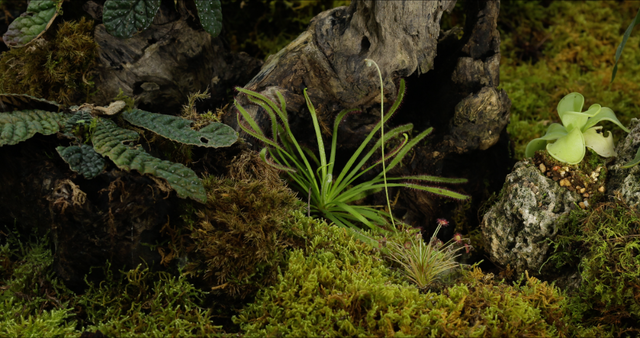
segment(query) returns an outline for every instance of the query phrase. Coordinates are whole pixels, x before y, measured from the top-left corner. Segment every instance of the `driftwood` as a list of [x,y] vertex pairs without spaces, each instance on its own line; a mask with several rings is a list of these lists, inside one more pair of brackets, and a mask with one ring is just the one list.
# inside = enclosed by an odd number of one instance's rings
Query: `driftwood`
[[[491,189],[499,188],[510,165],[505,127],[509,119],[510,101],[504,91],[495,89],[499,85],[500,37],[496,27],[500,0],[467,1],[467,20],[464,29],[457,28],[446,32],[440,32],[440,19],[444,11],[452,9],[456,1],[380,1],[354,0],[349,7],[342,7],[323,12],[314,18],[308,29],[288,46],[268,59],[260,72],[244,87],[264,94],[277,102],[275,90],[283,94],[294,133],[314,146],[311,122],[303,95],[304,88],[308,88],[308,93],[324,125],[332,125],[332,119],[342,109],[359,108],[364,112],[345,119],[339,131],[339,148],[344,156],[350,156],[371,129],[379,120],[380,90],[376,68],[366,66],[364,59],[374,59],[380,67],[384,81],[385,102],[392,103],[397,94],[397,84],[400,78],[407,78],[408,90],[401,109],[391,124],[413,123],[415,131],[433,127],[435,131],[427,144],[418,146],[411,161],[395,174],[431,174],[469,178],[470,183],[458,189],[473,196],[473,206],[462,213],[472,225],[476,225],[475,212],[480,201],[486,199]],[[430,226],[437,217],[451,218],[459,207],[420,191],[401,191],[397,208],[407,221],[417,226]],[[263,128],[269,126],[268,115],[239,95],[238,100]],[[224,122],[235,125],[237,111],[233,109]],[[492,188],[486,188],[487,181]]]
[[[168,5],[163,4],[152,26],[128,39],[119,39],[109,34],[103,24],[96,25],[94,38],[100,47],[98,74],[96,81],[96,94],[93,98],[95,104],[106,105],[122,90],[123,94],[135,98],[139,108],[155,112],[176,115],[187,101],[187,95],[210,88],[211,100],[201,106],[210,109],[222,106],[228,99],[228,89],[245,83],[254,76],[262,65],[262,61],[251,57],[245,53],[232,53],[224,45],[220,38],[214,38],[194,24],[192,14],[195,9],[185,8],[185,3],[179,0],[177,12],[171,0]],[[99,22],[101,18],[101,5],[90,0],[84,7]]]

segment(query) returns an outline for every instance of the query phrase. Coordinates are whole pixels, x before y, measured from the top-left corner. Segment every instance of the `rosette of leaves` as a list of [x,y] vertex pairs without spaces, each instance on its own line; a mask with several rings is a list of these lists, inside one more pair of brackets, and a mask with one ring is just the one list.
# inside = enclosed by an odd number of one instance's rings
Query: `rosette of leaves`
[[569,164],[577,164],[581,162],[585,155],[586,148],[591,148],[599,155],[605,157],[617,156],[614,148],[613,137],[609,131],[606,137],[601,132],[602,126],[595,125],[602,121],[610,121],[616,124],[625,131],[629,132],[617,118],[614,112],[609,108],[596,104],[591,105],[586,112],[582,112],[584,97],[579,93],[575,92],[567,95],[558,103],[557,110],[562,124],[554,123],[549,126],[545,135],[529,142],[525,151],[525,157],[533,157],[536,151],[546,149],[553,158]]
[[3,40],[7,46],[13,48],[22,47],[42,35],[51,25],[59,13],[63,0],[34,0],[29,3],[26,12],[12,22],[3,36]]
[[[139,31],[145,30],[151,24],[157,13],[160,7],[161,0],[107,0],[104,5],[103,12],[103,21],[109,33],[119,38],[129,38]],[[222,17],[220,0],[195,0],[196,5],[201,23],[204,29],[214,37],[220,33],[222,25]]]

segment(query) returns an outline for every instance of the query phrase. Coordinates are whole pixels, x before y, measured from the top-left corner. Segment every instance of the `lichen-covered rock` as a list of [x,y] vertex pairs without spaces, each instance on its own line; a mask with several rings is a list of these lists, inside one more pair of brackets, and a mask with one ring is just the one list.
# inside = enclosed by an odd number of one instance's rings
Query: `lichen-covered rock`
[[512,173],[507,176],[500,198],[485,215],[481,226],[485,239],[485,245],[492,261],[501,265],[510,265],[519,273],[529,270],[537,273],[544,263],[550,245],[544,240],[555,235],[557,231],[557,224],[560,217],[569,213],[581,199],[577,193],[568,190],[542,174],[531,162],[521,161],[516,164]]
[[630,132],[623,141],[619,142],[616,148],[617,156],[616,162],[608,167],[610,173],[609,180],[607,184],[607,189],[610,198],[618,197],[622,199],[625,203],[631,207],[637,207],[640,203],[640,166],[636,166],[629,168],[622,168],[622,166],[630,161],[634,158],[637,151],[640,146],[640,119],[633,118],[628,126]]

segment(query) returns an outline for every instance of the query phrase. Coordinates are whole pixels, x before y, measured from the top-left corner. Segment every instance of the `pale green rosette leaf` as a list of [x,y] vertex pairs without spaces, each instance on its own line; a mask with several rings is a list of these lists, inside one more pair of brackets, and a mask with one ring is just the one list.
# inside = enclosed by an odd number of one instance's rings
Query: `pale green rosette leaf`
[[525,153],[525,157],[533,157],[536,151],[545,149],[548,142],[549,141],[555,140],[567,135],[567,130],[561,125],[557,123],[552,123],[548,128],[546,133],[543,137],[534,139],[535,140],[530,141],[526,148]]
[[575,129],[581,129],[588,122],[589,116],[583,113],[579,112],[565,112],[561,118],[562,124],[566,129],[569,132]]
[[588,117],[592,117],[594,116],[600,112],[602,108],[601,105],[597,104],[592,104],[587,111],[582,114],[584,114],[590,116]]
[[584,158],[585,152],[585,142],[583,134],[579,128],[577,128],[570,131],[567,135],[560,138],[552,144],[547,144],[547,150],[551,156],[560,161],[570,164],[577,164]]
[[574,92],[567,95],[561,99],[557,106],[557,112],[561,119],[565,112],[581,112],[584,104],[584,98],[582,94]]
[[585,142],[586,147],[593,149],[597,154],[603,157],[611,157],[617,155],[614,148],[614,143],[612,134],[609,131],[607,137],[597,131],[603,128],[598,126],[586,130],[583,134]]
[[604,120],[613,122],[626,132],[628,133],[630,132],[628,128],[624,127],[622,123],[618,120],[614,112],[610,108],[606,107],[602,107],[602,108],[596,115],[589,119],[585,125],[582,128],[583,131],[587,130],[595,125],[599,122]]
[[103,22],[108,32],[114,36],[120,38],[129,38],[137,32],[145,29],[150,26],[160,7],[161,0],[107,0],[104,5],[103,10]]
[[32,0],[27,8],[27,11],[13,21],[9,26],[6,32],[3,36],[3,40],[7,46],[13,48],[22,47],[42,35],[51,25],[55,19],[62,4],[63,0]]

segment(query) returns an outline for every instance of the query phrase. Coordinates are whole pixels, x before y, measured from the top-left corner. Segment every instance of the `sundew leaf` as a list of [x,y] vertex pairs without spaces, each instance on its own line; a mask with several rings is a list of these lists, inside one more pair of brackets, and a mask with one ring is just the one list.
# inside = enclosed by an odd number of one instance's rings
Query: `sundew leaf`
[[13,145],[26,140],[32,137],[37,133],[45,135],[50,135],[58,132],[65,121],[65,116],[61,113],[57,113],[38,110],[29,110],[25,111],[17,111],[9,113],[0,113],[0,147],[4,145]]
[[69,147],[59,146],[55,148],[59,154],[69,165],[72,170],[79,173],[89,180],[97,176],[105,168],[105,161],[103,157],[94,150],[94,148],[85,144],[79,146],[77,145],[67,146]]
[[107,0],[104,5],[103,20],[105,26],[108,32],[114,36],[120,38],[129,38],[139,31],[147,28],[151,24],[159,9],[161,0]]
[[191,125],[193,121],[170,115],[158,114],[136,109],[132,109],[122,114],[123,118],[128,122],[139,127],[147,129],[164,137],[180,143],[205,147],[227,147],[236,142],[238,135],[233,128],[224,124],[215,122],[208,125],[198,131],[191,129]]
[[40,36],[49,28],[56,17],[63,1],[61,0],[32,0],[27,7],[27,11],[13,21],[9,26],[6,32],[2,37],[6,45],[11,48],[22,47]]
[[201,23],[203,27],[212,37],[216,37],[220,34],[222,27],[222,18],[221,5],[220,0],[194,0],[198,11],[198,15]]
[[92,136],[92,141],[95,149],[98,153],[108,157],[121,169],[128,171],[134,169],[143,174],[148,174],[165,179],[170,186],[174,189],[180,198],[190,198],[196,201],[203,203],[207,201],[206,191],[202,182],[192,170],[181,164],[159,159],[150,155],[143,150],[134,148],[123,143],[136,140],[140,136],[136,132],[118,127],[113,121],[106,119],[100,119],[97,124],[96,129]]

